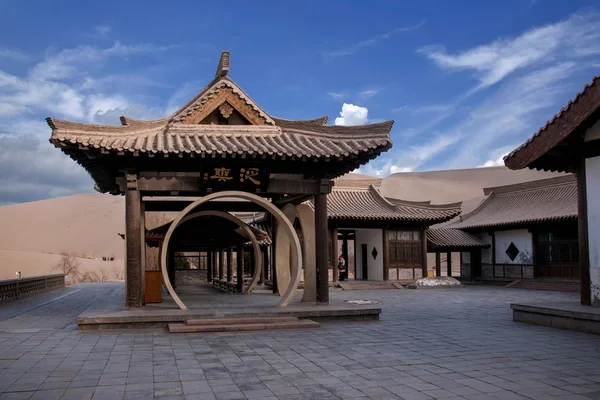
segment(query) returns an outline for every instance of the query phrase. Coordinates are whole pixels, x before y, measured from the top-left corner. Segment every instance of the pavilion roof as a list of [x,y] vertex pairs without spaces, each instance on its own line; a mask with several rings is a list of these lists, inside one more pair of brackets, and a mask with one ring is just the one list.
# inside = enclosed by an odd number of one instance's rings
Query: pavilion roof
[[472,230],[481,230],[493,228],[525,226],[542,223],[563,221],[576,219],[578,214],[577,207],[577,195],[576,180],[573,175],[559,177],[499,187],[483,189],[487,197],[475,210],[461,216],[459,221],[448,226],[450,228]]
[[452,250],[461,249],[484,248],[490,247],[486,244],[474,235],[468,232],[459,229],[447,228],[435,228],[427,230],[428,250]]
[[310,120],[288,120],[271,116],[260,107],[227,75],[229,68],[229,52],[223,52],[215,78],[190,101],[170,116],[155,120],[143,121],[121,116],[121,126],[88,124],[47,118],[47,122],[52,130],[50,141],[81,164],[92,175],[100,192],[119,192],[114,183],[116,172],[110,168],[115,164],[112,156],[125,157],[138,157],[133,162],[142,163],[141,159],[157,156],[188,159],[193,157],[208,158],[236,158],[298,162],[307,161],[327,162],[328,167],[321,169],[326,178],[335,178],[364,164],[392,146],[390,135],[393,121],[357,126],[327,126],[327,116]]
[[[334,187],[332,191],[328,196],[327,207],[328,218],[338,220],[383,220],[438,223],[447,221],[461,213],[461,203],[457,203],[442,205],[432,205],[427,202],[412,202],[396,199],[389,199],[383,196],[375,186],[371,185],[365,188],[351,187],[353,188]],[[314,204],[312,200],[307,203],[314,208]]]
[[504,158],[505,165],[511,169],[521,169],[526,167],[547,170],[566,172],[575,172],[573,150],[567,148],[578,146],[577,139],[583,140],[583,134],[590,125],[600,118],[600,75],[594,77],[591,83],[586,85],[580,93],[556,114],[530,138]]

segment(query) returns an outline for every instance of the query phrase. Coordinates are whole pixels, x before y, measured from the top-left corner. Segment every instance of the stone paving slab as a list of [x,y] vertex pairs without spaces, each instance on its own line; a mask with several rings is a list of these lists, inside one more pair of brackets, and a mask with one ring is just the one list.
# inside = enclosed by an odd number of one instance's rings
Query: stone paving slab
[[[518,290],[480,286],[454,290],[421,291],[397,290],[348,292],[332,291],[331,296],[338,300],[361,299],[378,301],[383,309],[380,321],[342,321],[321,323],[321,329],[238,333],[220,333],[171,335],[163,329],[83,332],[72,329],[76,316],[92,303],[105,301],[114,285],[82,285],[82,291],[29,311],[25,307],[19,318],[8,312],[0,324],[18,323],[19,327],[0,330],[0,399],[255,399],[491,399],[600,399],[600,342],[597,336],[512,322],[510,303],[526,301],[577,301],[577,294],[568,293]],[[59,323],[48,325],[54,317]]]

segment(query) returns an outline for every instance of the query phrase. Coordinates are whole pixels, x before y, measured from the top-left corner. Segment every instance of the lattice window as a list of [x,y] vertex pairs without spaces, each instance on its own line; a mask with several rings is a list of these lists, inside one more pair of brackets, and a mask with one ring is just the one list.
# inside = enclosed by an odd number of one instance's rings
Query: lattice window
[[413,269],[421,268],[422,264],[422,244],[420,231],[388,231],[389,253],[389,271],[388,276],[390,280],[402,280],[414,278],[414,272],[404,271],[407,269]]

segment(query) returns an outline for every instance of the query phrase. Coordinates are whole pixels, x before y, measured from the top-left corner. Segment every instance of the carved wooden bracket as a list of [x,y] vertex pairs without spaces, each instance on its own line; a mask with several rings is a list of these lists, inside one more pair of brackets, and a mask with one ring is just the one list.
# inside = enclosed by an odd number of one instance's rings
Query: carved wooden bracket
[[133,174],[127,173],[126,176],[127,186],[127,190],[138,190],[137,174]]
[[233,108],[229,103],[225,102],[220,106],[219,107],[219,111],[223,117],[227,119],[232,115],[233,109]]

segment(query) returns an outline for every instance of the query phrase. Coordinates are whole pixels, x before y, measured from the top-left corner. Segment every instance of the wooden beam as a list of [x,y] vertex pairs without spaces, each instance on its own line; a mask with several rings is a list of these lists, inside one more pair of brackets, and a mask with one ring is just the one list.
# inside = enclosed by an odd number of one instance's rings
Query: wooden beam
[[441,276],[441,256],[440,252],[437,252],[435,253],[436,257],[436,275],[437,277]]
[[447,252],[447,276],[451,277],[452,275],[452,254],[451,252]]
[[[138,179],[138,187],[140,191],[162,192],[181,191],[179,192],[200,193],[204,191],[201,177],[183,175],[167,175],[166,173],[161,176],[152,176],[149,171]],[[304,195],[325,194],[330,193],[334,182],[327,179],[319,180],[315,180],[301,179],[301,177],[276,177],[269,179],[268,189],[264,193],[268,194],[273,193],[285,193],[289,195]]]

